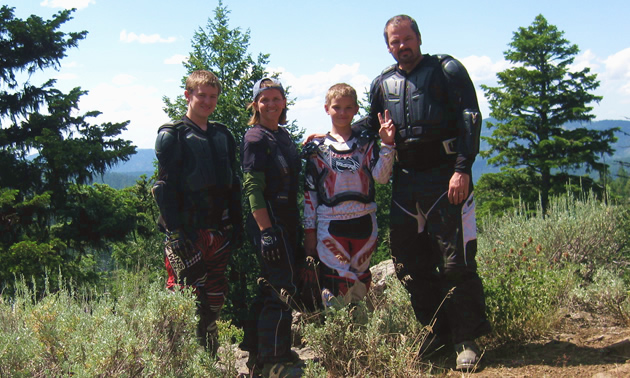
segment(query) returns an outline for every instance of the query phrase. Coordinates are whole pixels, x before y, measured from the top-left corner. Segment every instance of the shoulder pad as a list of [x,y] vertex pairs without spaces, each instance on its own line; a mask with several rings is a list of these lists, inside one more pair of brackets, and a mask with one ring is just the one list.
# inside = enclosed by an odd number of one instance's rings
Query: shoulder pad
[[447,77],[454,79],[467,78],[468,74],[463,64],[456,59],[448,55],[441,59],[440,58],[440,62],[442,66],[443,71]]
[[167,151],[177,144],[179,138],[175,127],[160,127],[160,131],[158,134],[155,145],[155,150],[158,155]]
[[436,54],[435,56],[441,63],[445,61],[450,59],[454,59],[451,55],[445,54]]
[[181,120],[175,120],[177,121],[172,121],[164,124],[159,127],[158,129],[158,133],[159,133],[165,129],[168,130],[178,130],[179,128],[183,123],[183,121]]
[[243,138],[244,143],[253,144],[258,143],[264,140],[265,138],[266,133],[262,127],[256,127],[254,126],[248,130],[245,134]]
[[390,72],[395,70],[396,68],[396,63],[385,68],[381,73],[381,75],[383,75]]
[[214,126],[219,127],[226,128],[227,130],[227,125],[224,124],[220,122],[216,121],[209,121],[210,124]]

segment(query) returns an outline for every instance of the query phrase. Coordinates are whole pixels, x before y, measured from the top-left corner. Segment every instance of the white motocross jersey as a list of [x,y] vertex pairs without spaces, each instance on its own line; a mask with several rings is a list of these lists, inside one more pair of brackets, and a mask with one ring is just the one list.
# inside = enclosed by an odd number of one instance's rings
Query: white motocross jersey
[[395,154],[395,147],[383,144],[380,149],[375,140],[360,137],[356,132],[347,142],[339,142],[327,133],[325,138],[310,142],[317,144],[316,152],[309,157],[306,164],[305,181],[304,212],[304,229],[316,229],[318,219],[337,220],[354,218],[367,214],[376,210],[374,181],[381,184],[387,183],[391,175]]

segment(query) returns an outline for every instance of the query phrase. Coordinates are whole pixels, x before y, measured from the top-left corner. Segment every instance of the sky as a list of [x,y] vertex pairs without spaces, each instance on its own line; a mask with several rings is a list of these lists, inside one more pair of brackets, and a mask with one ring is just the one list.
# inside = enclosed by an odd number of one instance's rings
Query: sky
[[[490,112],[481,85],[497,86],[496,73],[509,67],[503,55],[517,30],[531,25],[539,13],[564,33],[564,38],[581,49],[574,62],[576,69],[590,67],[602,85],[593,93],[604,98],[599,104],[593,104],[596,120],[630,120],[630,24],[627,20],[630,10],[628,0],[603,0],[596,3],[582,0],[476,0],[427,1],[423,0],[401,0],[390,3],[379,0],[328,0],[310,1],[288,0],[223,0],[229,11],[229,26],[250,33],[249,53],[256,58],[260,53],[269,54],[268,72],[277,72],[295,102],[289,109],[288,117],[309,133],[329,131],[330,121],[323,108],[325,93],[330,86],[341,81],[351,84],[362,97],[374,77],[394,62],[385,45],[383,30],[386,20],[397,14],[408,14],[417,20],[422,36],[422,53],[451,54],[465,65],[476,87],[482,114],[487,118]],[[77,86],[88,92],[79,103],[81,113],[98,109],[102,113],[93,123],[130,121],[128,128],[120,137],[130,140],[139,148],[153,148],[158,126],[169,120],[163,110],[163,96],[173,99],[182,94],[181,81],[186,72],[181,62],[190,52],[194,32],[207,27],[219,2],[214,0],[3,0],[2,4],[15,8],[15,16],[24,19],[33,14],[48,19],[61,9],[78,8],[62,27],[63,32],[88,31],[87,37],[75,48],[68,50],[59,70],[49,69],[28,78],[34,84],[40,84],[51,77],[57,80],[55,87],[65,92]]]

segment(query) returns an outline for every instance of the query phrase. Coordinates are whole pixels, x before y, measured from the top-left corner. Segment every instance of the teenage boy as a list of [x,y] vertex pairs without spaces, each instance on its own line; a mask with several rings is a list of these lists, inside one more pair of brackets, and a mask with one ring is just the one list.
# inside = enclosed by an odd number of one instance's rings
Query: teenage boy
[[160,211],[158,223],[160,230],[166,234],[165,249],[165,264],[168,275],[167,288],[171,289],[183,285],[192,286],[196,295],[198,316],[197,335],[199,341],[214,357],[218,347],[217,319],[224,302],[228,284],[225,271],[230,252],[242,239],[241,187],[237,172],[235,140],[225,125],[207,119],[215,110],[221,90],[221,84],[215,75],[208,71],[200,70],[192,73],[187,79],[184,94],[188,104],[187,113],[182,119],[163,125],[159,129],[155,147],[159,170],[158,179],[152,191]]
[[356,302],[364,298],[371,283],[370,258],[377,244],[377,233],[375,193],[374,181],[383,184],[387,183],[390,177],[395,156],[394,136],[395,128],[387,111],[378,117],[381,124],[379,132],[382,142],[381,149],[374,138],[359,134],[351,128],[353,118],[359,110],[356,91],[347,84],[342,83],[334,85],[328,90],[324,107],[332,122],[331,130],[323,137],[315,139],[305,146],[305,151],[309,151],[306,164],[304,205],[305,251],[307,255],[318,255],[322,264],[322,298],[325,305],[331,305],[331,295],[346,303]]

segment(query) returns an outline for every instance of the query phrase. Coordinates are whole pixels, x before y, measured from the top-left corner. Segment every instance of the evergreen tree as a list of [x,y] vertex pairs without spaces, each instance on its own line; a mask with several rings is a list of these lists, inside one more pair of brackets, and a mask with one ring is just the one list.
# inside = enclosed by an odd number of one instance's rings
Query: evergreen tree
[[482,156],[487,157],[497,153],[487,161],[493,165],[524,169],[526,175],[539,177],[530,184],[540,193],[542,210],[546,210],[554,176],[567,173],[570,169],[585,168],[587,172],[593,171],[604,172],[607,165],[600,160],[603,155],[611,155],[614,150],[610,145],[616,141],[614,134],[618,129],[614,128],[600,131],[582,127],[564,128],[565,123],[573,121],[589,121],[593,119],[591,102],[599,102],[602,98],[591,93],[600,85],[595,74],[591,74],[589,67],[578,71],[570,70],[576,55],[579,51],[578,47],[562,37],[564,33],[548,23],[542,15],[538,15],[531,27],[521,28],[515,32],[509,49],[503,55],[514,66],[497,74],[499,87],[482,86],[488,98],[491,111],[490,116],[500,122],[488,122],[488,127],[495,128],[491,137],[485,137],[490,146],[489,150],[482,152]]
[[[70,192],[75,184],[89,183],[96,174],[103,174],[107,168],[121,161],[126,161],[135,150],[130,141],[115,138],[126,128],[128,122],[91,125],[87,119],[100,115],[98,111],[77,114],[80,97],[86,92],[77,87],[66,94],[54,88],[55,80],[50,80],[38,86],[29,81],[30,74],[50,68],[57,69],[68,48],[76,47],[86,35],[86,31],[65,33],[58,30],[68,20],[73,10],[63,10],[46,20],[34,15],[25,20],[14,17],[13,8],[3,5],[0,9],[0,160],[0,256],[4,266],[0,279],[4,280],[14,273],[42,277],[45,266],[55,271],[60,264],[66,271],[79,270],[85,250],[74,250],[73,242],[66,232],[55,232],[80,226],[80,220],[68,216]],[[81,203],[72,203],[75,208]],[[100,240],[91,240],[98,245]]]
[[[183,63],[187,73],[181,80],[182,94],[173,100],[164,97],[165,111],[171,119],[179,119],[186,113],[187,105],[183,93],[187,76],[195,70],[207,70],[213,72],[219,79],[222,85],[222,91],[215,111],[210,118],[227,125],[234,135],[238,145],[248,128],[247,123],[252,113],[247,108],[252,101],[252,89],[254,84],[262,78],[269,75],[265,67],[268,63],[269,54],[260,53],[255,61],[248,51],[250,36],[249,30],[244,32],[239,28],[229,29],[229,11],[220,0],[214,11],[214,19],[209,19],[205,28],[200,27],[194,35],[192,41],[192,50],[187,61]],[[293,136],[298,138],[302,136],[294,122],[287,127]]]

